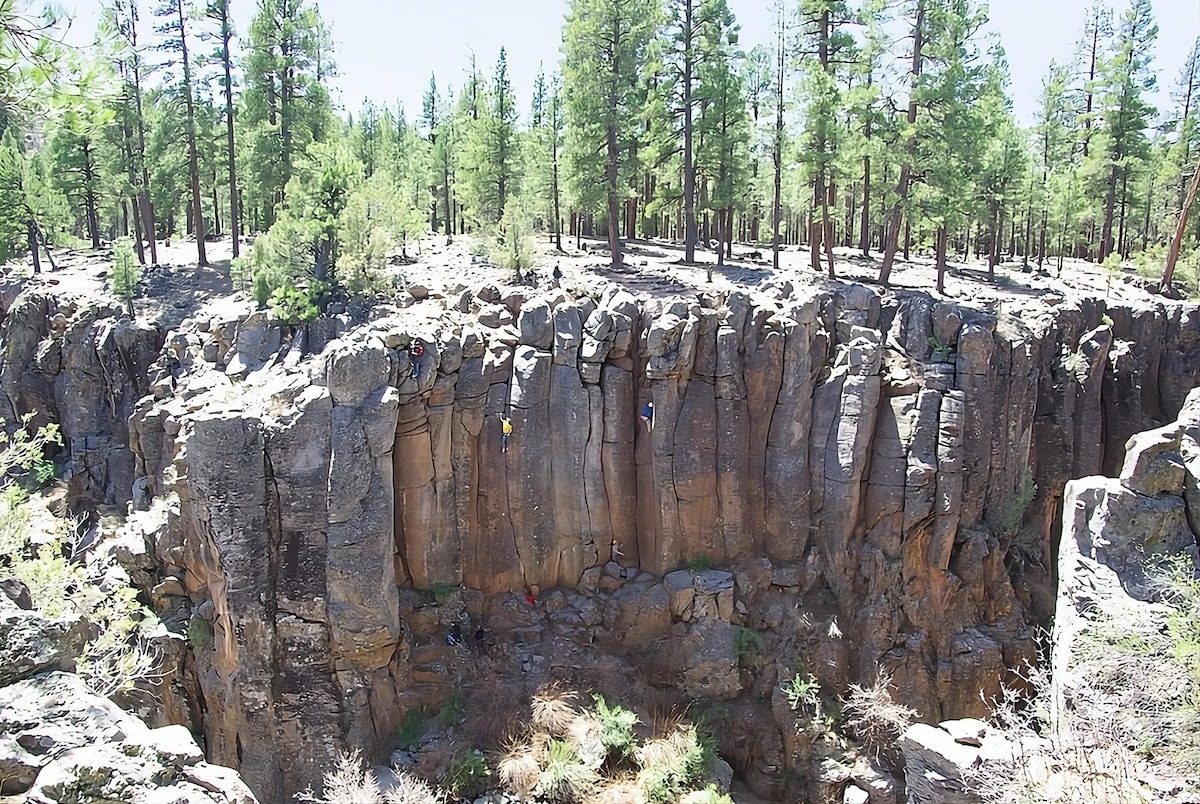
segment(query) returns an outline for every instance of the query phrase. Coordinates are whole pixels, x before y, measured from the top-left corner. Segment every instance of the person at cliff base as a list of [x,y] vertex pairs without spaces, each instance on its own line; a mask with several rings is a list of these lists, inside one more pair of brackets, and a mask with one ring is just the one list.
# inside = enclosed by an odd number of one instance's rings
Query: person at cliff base
[[418,379],[421,368],[421,359],[424,353],[424,348],[423,344],[420,340],[416,340],[411,347],[410,352],[412,360],[411,378],[415,380]]
[[647,425],[648,431],[653,429],[653,401],[647,401],[643,407],[640,416],[641,420]]
[[502,452],[508,452],[509,443],[513,428],[511,421],[508,417],[501,417],[502,441]]

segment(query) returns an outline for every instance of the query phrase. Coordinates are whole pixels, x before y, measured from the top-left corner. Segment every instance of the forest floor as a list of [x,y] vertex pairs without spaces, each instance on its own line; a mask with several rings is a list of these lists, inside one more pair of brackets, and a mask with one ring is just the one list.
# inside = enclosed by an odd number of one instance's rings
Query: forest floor
[[[682,245],[666,241],[628,241],[624,265],[617,269],[611,265],[606,241],[563,237],[564,251],[558,252],[543,234],[534,244],[537,254],[529,281],[539,284],[547,283],[556,264],[562,269],[564,288],[575,291],[595,291],[612,282],[636,294],[659,296],[739,289],[751,292],[775,279],[810,285],[824,281],[824,261],[821,275],[812,272],[808,248],[791,246],[782,251],[779,271],[772,268],[770,249],[758,246],[734,245],[734,259],[719,267],[713,252],[698,246],[694,264],[684,264]],[[979,306],[1044,299],[1052,303],[1055,296],[1090,296],[1124,301],[1153,298],[1148,288],[1155,283],[1140,276],[1130,267],[1116,275],[1091,262],[1066,259],[1060,276],[1055,259],[1047,261],[1046,270],[1040,273],[1032,260],[1026,273],[1019,258],[997,265],[994,284],[988,281],[986,261],[951,261],[945,281],[945,299]],[[169,329],[204,307],[216,317],[234,310],[244,298],[240,280],[230,277],[232,245],[227,237],[206,242],[209,267],[197,267],[195,241],[184,239],[158,245],[159,266],[145,268],[137,312]],[[420,284],[435,293],[460,285],[513,284],[516,275],[480,256],[473,237],[457,235],[449,245],[442,235],[426,238],[408,249],[413,261],[388,267],[399,285]],[[63,296],[90,297],[104,293],[110,282],[111,250],[55,249],[56,270],[45,265],[37,281],[55,287]],[[890,284],[897,289],[935,292],[936,272],[932,257],[914,254],[911,260],[896,259]],[[841,281],[877,284],[879,255],[864,257],[858,249],[839,248],[835,250],[835,270]],[[27,282],[32,269],[28,260],[5,265],[0,272],[10,281]]]

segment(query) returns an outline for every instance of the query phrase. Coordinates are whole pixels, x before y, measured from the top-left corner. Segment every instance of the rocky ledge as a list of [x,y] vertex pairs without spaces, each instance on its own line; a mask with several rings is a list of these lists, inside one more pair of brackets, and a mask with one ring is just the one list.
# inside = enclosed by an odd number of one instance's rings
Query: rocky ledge
[[54,620],[28,609],[28,591],[6,581],[0,601],[0,795],[31,804],[56,804],[60,802],[171,802],[175,804],[254,804],[257,800],[234,770],[209,763],[187,728],[177,725],[152,729],[111,702],[90,692],[78,675],[63,670],[70,667],[82,643],[82,624],[77,620]]

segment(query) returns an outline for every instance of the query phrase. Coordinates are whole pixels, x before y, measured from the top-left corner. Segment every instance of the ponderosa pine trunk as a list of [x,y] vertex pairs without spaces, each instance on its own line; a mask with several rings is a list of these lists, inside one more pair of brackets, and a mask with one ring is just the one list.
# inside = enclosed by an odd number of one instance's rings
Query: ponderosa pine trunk
[[[897,247],[897,242],[905,205],[910,188],[913,161],[916,147],[915,134],[910,134],[907,140],[897,188],[897,197],[892,209],[884,246],[884,254],[879,275],[879,282],[884,286],[888,285]],[[913,50],[911,70],[910,100],[906,119],[910,129],[916,125],[918,105],[915,95],[916,83],[922,72],[923,29],[925,13],[925,0],[918,0],[913,30]]]
[[240,228],[238,187],[236,173],[234,115],[234,107],[232,91],[231,40],[233,33],[229,12],[228,0],[224,0],[216,4],[220,18],[222,45],[222,60],[224,75],[224,90],[226,106],[226,139],[230,205],[229,220],[233,257],[237,258],[240,253],[239,239],[241,232]]
[[187,140],[192,203],[192,215],[197,246],[198,266],[208,266],[205,245],[205,231],[202,210],[202,200],[200,183],[196,125],[190,61],[189,61],[186,37],[186,19],[183,7],[183,0],[175,0],[175,6],[178,18],[187,120]]

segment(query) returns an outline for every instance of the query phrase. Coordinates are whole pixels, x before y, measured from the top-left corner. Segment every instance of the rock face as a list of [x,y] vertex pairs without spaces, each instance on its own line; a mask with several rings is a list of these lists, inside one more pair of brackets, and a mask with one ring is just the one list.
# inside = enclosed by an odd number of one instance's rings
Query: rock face
[[21,800],[36,804],[73,801],[167,801],[194,804],[255,804],[256,798],[232,769],[208,764],[191,734],[182,725],[152,729],[108,700],[92,694],[77,675],[57,669],[73,660],[82,642],[76,623],[51,620],[13,604],[7,595],[0,595],[0,776],[0,796],[22,796]]
[[[767,629],[788,627],[780,611],[809,610],[830,634],[813,647],[828,659],[828,685],[890,673],[902,698],[929,721],[983,713],[980,692],[995,694],[1008,669],[1035,655],[1033,624],[1053,611],[1049,566],[1062,488],[1068,479],[1116,466],[1126,437],[1175,415],[1200,372],[1200,311],[1184,305],[1107,308],[1099,301],[1034,305],[1017,315],[962,308],[915,293],[881,294],[861,286],[778,283],[754,297],[646,299],[612,288],[596,299],[572,299],[559,289],[535,296],[486,289],[472,298],[432,299],[334,339],[335,329],[282,334],[257,317],[209,322],[171,338],[151,372],[153,393],[136,405],[130,424],[139,508],[160,497],[164,521],[153,537],[165,593],[211,629],[212,641],[193,652],[209,751],[240,769],[263,798],[283,798],[310,783],[342,743],[364,746],[387,739],[403,715],[395,693],[412,685],[406,624],[396,590],[462,586],[494,596],[531,587],[572,587],[607,563],[663,576],[689,563],[734,568],[737,594],[668,582],[645,607],[661,606],[704,636],[703,671],[688,681],[698,689],[733,695],[737,685],[727,661],[734,638],[723,624],[699,621],[697,604],[716,607],[719,622]],[[416,366],[409,346],[416,337],[425,345]],[[737,602],[743,609],[721,620],[721,608]],[[638,412],[652,400],[653,418],[644,424]],[[501,418],[514,426],[506,450]]]
[[971,804],[1007,796],[1017,789],[1032,791],[1046,801],[1063,801],[1084,796],[1100,801],[1196,801],[1194,764],[1171,751],[1180,743],[1194,744],[1176,704],[1190,694],[1187,672],[1174,662],[1177,648],[1168,637],[1171,619],[1180,615],[1162,595],[1162,561],[1178,561],[1185,574],[1200,572],[1197,532],[1200,472],[1200,387],[1189,392],[1175,422],[1129,438],[1118,477],[1088,476],[1066,483],[1058,567],[1060,577],[1048,686],[1049,724],[1026,722],[1018,714],[1004,734],[978,721],[967,720],[910,726],[901,742],[909,801]]
[[[137,401],[149,392],[148,368],[158,356],[163,343],[162,334],[154,327],[125,318],[119,305],[96,302],[59,301],[45,293],[33,291],[18,294],[3,312],[0,340],[4,345],[0,369],[0,419],[10,426],[29,414],[33,428],[52,423],[60,425],[72,500],[83,505],[124,504],[132,494],[135,473],[127,423]],[[0,297],[7,301],[11,294],[3,292]]]

